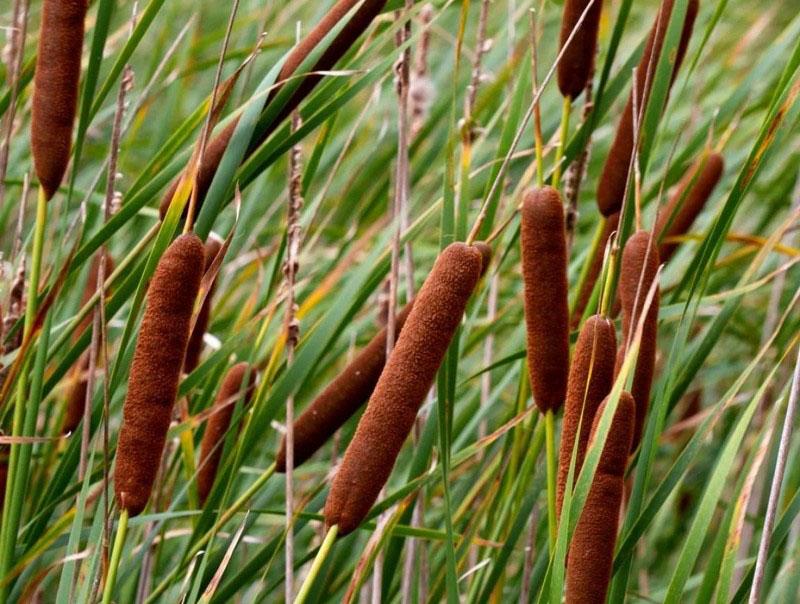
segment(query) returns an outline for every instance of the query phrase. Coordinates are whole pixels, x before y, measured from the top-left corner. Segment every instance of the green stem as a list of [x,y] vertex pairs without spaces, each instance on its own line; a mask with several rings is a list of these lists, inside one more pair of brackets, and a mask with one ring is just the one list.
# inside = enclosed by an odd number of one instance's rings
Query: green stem
[[568,133],[572,102],[571,98],[568,96],[563,99],[559,141],[556,150],[552,181],[552,187],[558,188],[561,178],[561,165],[563,158],[563,154]]
[[[18,491],[13,487],[22,483],[20,479],[22,444],[14,443],[10,448],[7,485],[12,487],[4,501],[0,539],[0,578],[4,579],[13,564],[14,552],[24,493]],[[24,322],[23,342],[30,337],[36,315],[38,296],[38,287],[41,269],[42,257],[47,218],[47,200],[44,190],[41,186],[38,192],[32,254]],[[19,436],[23,434],[25,419],[25,410],[27,398],[27,363],[23,363],[17,382],[16,397],[12,425],[12,436]],[[0,591],[0,602],[6,601],[9,585],[8,581],[3,581]]]
[[334,525],[328,531],[313,562],[308,574],[305,579],[294,601],[294,604],[303,604],[306,600],[309,594],[310,590],[331,550],[336,538],[338,530],[338,526]]
[[110,562],[103,593],[102,604],[110,604],[113,593],[122,552],[125,542],[127,531],[129,516],[128,510],[123,509],[120,514],[117,531],[112,551]]
[[549,540],[548,542],[551,556],[554,550],[556,541],[557,522],[556,517],[556,468],[554,414],[553,410],[548,410],[545,415],[546,464],[547,474],[548,529]]

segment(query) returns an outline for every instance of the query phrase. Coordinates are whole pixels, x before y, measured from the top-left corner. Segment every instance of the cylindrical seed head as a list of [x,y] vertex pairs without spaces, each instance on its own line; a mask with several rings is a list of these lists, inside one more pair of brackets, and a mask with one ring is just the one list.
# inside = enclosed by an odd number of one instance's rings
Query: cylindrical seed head
[[565,0],[560,36],[560,48],[563,49],[576,27],[583,13],[589,8],[583,21],[575,32],[558,65],[557,78],[559,88],[563,96],[573,99],[577,98],[586,87],[594,65],[599,25],[602,8],[602,0]]
[[[618,126],[615,138],[609,151],[597,189],[597,202],[600,211],[605,217],[620,211],[626,188],[634,141],[633,108],[634,91],[636,95],[638,112],[641,117],[643,108],[647,105],[656,67],[660,56],[673,8],[674,0],[664,0],[649,35],[643,56],[638,66],[636,74],[635,90],[632,90]],[[699,8],[697,0],[690,0],[687,10],[673,70],[671,84],[677,75],[685,55]]]
[[[238,394],[244,395],[244,405],[249,404],[255,379],[255,370],[245,361],[232,367],[226,374],[223,380],[214,403],[214,410],[208,421],[201,443],[201,450],[197,476],[199,503],[204,504],[212,489],[222,456],[224,441],[235,409]],[[241,388],[247,375],[249,383],[245,389]]]
[[557,512],[559,516],[567,484],[569,470],[575,444],[577,439],[576,459],[573,480],[578,476],[587,450],[593,422],[598,408],[613,386],[616,351],[616,336],[613,322],[601,315],[593,315],[587,319],[580,332],[573,356],[569,377],[559,455],[559,463],[557,481]]
[[[631,395],[622,391],[603,449],[595,475],[569,547],[566,582],[566,603],[571,604],[595,604],[605,602],[612,569],[624,483],[624,475],[634,427],[635,407]],[[606,402],[597,411],[592,432],[594,436]]]
[[[383,327],[352,361],[325,389],[294,422],[293,438],[294,442],[294,462],[295,468],[308,460],[340,428],[367,402],[372,394],[385,365],[387,328]],[[280,473],[285,472],[286,465],[286,442],[283,438],[276,459],[276,471]],[[396,333],[401,333],[413,305],[413,300],[396,316]]]
[[[659,260],[658,251],[648,231],[638,231],[627,240],[623,253],[620,272],[619,290],[622,312],[623,338],[621,348],[620,359],[624,357],[624,351],[632,334],[636,329],[651,287],[658,274]],[[633,377],[631,392],[636,404],[636,422],[632,447],[638,446],[647,412],[654,373],[657,348],[657,331],[659,304],[659,292],[657,288],[652,303],[645,317],[639,350]]]
[[72,130],[76,113],[79,85],[81,57],[84,33],[84,23],[87,6],[85,0],[44,0],[43,5],[34,82],[31,125],[31,147],[37,176],[48,200],[52,198],[63,180],[70,157]]
[[387,480],[399,453],[410,431],[461,320],[468,301],[480,277],[482,261],[481,253],[476,247],[454,242],[441,253],[418,295],[413,308],[381,375],[333,482],[325,507],[324,513],[327,526],[338,526],[340,536],[352,532],[365,518]]
[[160,463],[175,401],[188,340],[193,308],[203,274],[204,256],[203,244],[196,235],[189,233],[177,238],[169,247],[160,259],[147,292],[147,304],[133,357],[117,450],[115,481],[115,493],[119,507],[128,511],[131,516],[137,515],[146,507]]
[[[191,373],[198,366],[203,349],[203,339],[208,327],[213,301],[213,297],[216,284],[216,278],[212,283],[199,310],[195,324],[190,336],[184,363],[184,373]],[[215,237],[209,237],[205,244],[205,254],[204,273],[208,271],[222,246],[222,242]]]
[[552,187],[530,189],[525,195],[523,202],[520,237],[522,268],[524,283],[524,309],[527,333],[527,357],[531,386],[535,403],[543,413],[549,410],[556,410],[562,405],[565,398],[569,365],[569,324],[566,233],[563,207],[559,193]]
[[707,201],[721,178],[724,167],[724,158],[718,153],[712,153],[706,158],[701,158],[687,173],[678,185],[677,189],[665,208],[660,211],[655,229],[656,236],[661,243],[659,247],[659,255],[662,262],[666,263],[678,247],[677,243],[663,241],[666,239],[681,236],[688,232],[697,217],[702,211]]

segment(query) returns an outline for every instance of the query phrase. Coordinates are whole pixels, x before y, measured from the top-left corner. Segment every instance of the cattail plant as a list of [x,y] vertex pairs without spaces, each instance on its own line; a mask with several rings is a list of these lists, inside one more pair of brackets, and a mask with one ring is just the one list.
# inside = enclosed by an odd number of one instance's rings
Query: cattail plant
[[[226,373],[214,403],[212,414],[209,418],[201,443],[201,448],[197,479],[199,502],[204,504],[213,486],[222,456],[225,437],[228,431],[238,397],[243,393],[245,405],[249,404],[253,386],[255,382],[255,370],[245,361],[234,366]],[[243,392],[243,382],[248,375],[248,383]]]
[[[216,284],[216,278],[211,284],[199,311],[189,339],[183,370],[187,374],[193,372],[199,363],[203,348],[203,339],[208,326],[212,305],[212,301]],[[205,256],[204,273],[209,270],[215,258],[222,247],[222,241],[212,236],[205,242]]]
[[613,386],[616,354],[616,336],[613,322],[601,315],[592,315],[582,326],[574,352],[569,376],[560,446],[557,491],[557,513],[560,513],[567,486],[570,464],[575,449],[575,466],[573,476],[577,476],[580,471],[588,445],[593,421],[598,408]]
[[333,482],[324,510],[326,526],[337,527],[339,536],[349,534],[363,521],[387,480],[443,359],[451,340],[459,325],[468,301],[480,277],[482,265],[482,255],[476,247],[454,242],[441,253],[418,295],[404,327],[381,375]]
[[[74,432],[83,417],[88,383],[88,378],[86,374],[90,367],[90,360],[88,352],[84,352],[79,358],[72,371],[71,381],[67,394],[67,404],[61,432],[65,434]],[[98,273],[101,256],[96,254],[91,262],[87,281],[81,299],[80,308],[85,306],[98,289]],[[80,334],[90,327],[92,322],[92,316],[90,312],[79,324],[74,333],[73,342],[77,340]],[[114,261],[107,253],[105,259],[105,274],[110,275],[114,269]],[[102,359],[102,355],[98,355],[98,359]]]
[[81,57],[87,2],[83,0],[43,0],[42,13],[33,91],[31,127],[31,147],[37,176],[46,198],[51,199],[62,182],[70,158],[72,130],[76,113],[80,74]]
[[616,212],[604,220],[603,227],[593,251],[590,263],[576,297],[570,320],[570,329],[576,329],[591,298],[596,283],[602,271],[606,248],[611,235],[618,230],[620,214]]
[[[605,602],[612,569],[624,484],[624,475],[634,428],[635,416],[635,405],[630,394],[622,392],[603,447],[590,489],[570,543],[568,555],[566,582],[566,604],[595,604]],[[597,412],[592,431],[593,442],[607,399]]]
[[[278,82],[283,82],[292,76],[315,48],[348,14],[355,6],[362,2],[323,53],[310,71],[319,72],[330,70],[339,61],[364,32],[383,8],[387,0],[338,0],[309,33],[288,55],[278,76]],[[238,118],[233,120],[215,137],[209,141],[196,175],[197,199],[198,204],[202,203],[238,123]],[[276,118],[263,132],[257,133],[248,148],[247,156],[267,139],[281,122],[286,119],[311,92],[323,77],[317,73],[305,76]],[[177,178],[171,184],[161,202],[159,210],[163,220],[181,179]],[[270,93],[267,102],[273,99],[281,89],[279,85]]]
[[724,159],[720,153],[712,153],[706,157],[701,158],[687,173],[679,183],[677,189],[669,201],[666,207],[660,210],[654,231],[660,243],[659,248],[660,261],[666,263],[678,247],[678,242],[665,241],[685,234],[691,227],[694,221],[701,212],[719,181],[724,169]]
[[566,392],[569,363],[569,348],[567,254],[563,205],[558,191],[551,187],[529,189],[523,200],[521,230],[520,234],[522,267],[524,282],[524,306],[527,334],[527,355],[531,386],[535,402],[543,413],[557,410],[563,403]]
[[138,515],[146,507],[159,466],[171,418],[188,341],[192,313],[203,273],[204,251],[202,241],[191,232],[176,238],[160,259],[147,292],[147,304],[133,357],[117,450],[115,480],[115,493],[119,508],[131,516]]
[[[325,389],[294,422],[294,459],[295,467],[305,462],[340,428],[352,417],[371,396],[385,365],[387,328],[383,327],[364,348]],[[413,306],[413,300],[396,315],[396,329],[400,334]],[[285,472],[286,456],[286,442],[284,437],[276,458],[276,471],[280,473]]]
[[[600,212],[607,217],[620,211],[627,186],[629,169],[634,143],[634,128],[639,128],[633,122],[634,94],[640,116],[647,105],[658,61],[662,51],[665,37],[674,6],[674,0],[664,0],[649,35],[643,55],[636,71],[635,82],[617,129],[615,137],[610,149],[598,184],[597,201]],[[670,82],[670,86],[677,75],[685,55],[699,8],[699,0],[689,0]]]
[[[602,9],[602,0],[566,0],[561,24],[560,39],[560,46],[563,51],[562,57],[557,67],[557,81],[559,89],[564,97],[577,98],[586,87],[594,66],[600,18]],[[578,22],[585,11],[586,15],[578,28]],[[566,44],[572,34],[572,39]]]
[[[659,265],[658,251],[650,233],[646,231],[638,231],[628,239],[623,252],[620,271],[619,291],[622,313],[623,339],[618,355],[617,370],[620,366],[644,310],[649,291],[657,278]],[[659,292],[657,288],[655,295],[644,319],[642,334],[631,389],[631,393],[636,404],[636,421],[633,440],[633,449],[639,444],[649,404],[650,393],[654,374],[657,348],[657,330],[659,303]]]

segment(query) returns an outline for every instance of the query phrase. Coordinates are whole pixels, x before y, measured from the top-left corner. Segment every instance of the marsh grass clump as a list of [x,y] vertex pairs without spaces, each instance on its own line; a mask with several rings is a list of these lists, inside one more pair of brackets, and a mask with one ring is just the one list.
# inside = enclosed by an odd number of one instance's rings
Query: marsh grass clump
[[481,276],[482,254],[476,247],[454,242],[441,253],[418,295],[404,327],[386,364],[334,479],[325,506],[324,514],[327,527],[338,526],[339,536],[352,532],[365,518],[388,478],[460,322],[468,301]]
[[133,516],[138,515],[146,507],[160,464],[175,401],[187,346],[193,309],[203,273],[204,249],[201,240],[191,232],[179,237],[169,246],[160,259],[147,291],[146,307],[135,348],[123,410],[123,419],[118,439],[114,487],[118,506]]

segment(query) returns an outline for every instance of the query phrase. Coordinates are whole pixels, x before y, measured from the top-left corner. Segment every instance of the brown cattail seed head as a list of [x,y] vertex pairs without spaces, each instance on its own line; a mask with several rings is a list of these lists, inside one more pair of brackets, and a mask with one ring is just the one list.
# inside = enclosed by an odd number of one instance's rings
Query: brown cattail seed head
[[[600,212],[606,217],[620,210],[627,185],[629,168],[633,149],[634,134],[633,113],[633,95],[636,94],[638,112],[640,117],[647,103],[655,72],[674,5],[674,0],[664,0],[648,38],[644,53],[636,71],[635,89],[632,90],[618,127],[615,138],[609,151],[598,186],[597,201]],[[677,75],[686,52],[698,11],[698,0],[690,0],[685,18],[672,74],[672,83]]]
[[[595,604],[605,602],[611,574],[624,486],[624,475],[634,427],[635,409],[632,397],[626,392],[622,392],[603,449],[593,480],[569,547],[566,582],[566,603],[571,604]],[[593,439],[606,402],[597,411],[592,431]]]
[[666,263],[679,245],[673,242],[662,242],[666,239],[681,236],[688,232],[697,216],[701,213],[722,175],[724,167],[724,159],[719,153],[713,153],[706,158],[701,158],[684,177],[679,184],[674,194],[665,208],[660,211],[655,229],[656,236],[661,243],[659,247],[659,254],[661,262]]
[[596,283],[602,271],[606,248],[611,235],[618,229],[620,214],[615,213],[605,219],[599,243],[594,251],[589,269],[578,293],[574,309],[570,319],[570,329],[576,329],[591,298]]
[[[212,489],[222,456],[225,437],[230,425],[238,395],[243,394],[245,405],[249,404],[253,386],[255,382],[255,370],[245,361],[234,366],[226,373],[215,401],[213,413],[209,418],[201,443],[200,460],[198,466],[198,493],[201,505],[205,502]],[[242,393],[242,386],[246,375],[249,383]]]
[[[203,339],[208,327],[212,306],[212,301],[216,284],[216,278],[211,284],[199,311],[188,343],[184,366],[184,373],[192,373],[199,363],[203,347]],[[222,242],[215,237],[209,237],[205,244],[205,252],[204,273],[208,272],[216,256],[222,247]]]
[[348,534],[362,522],[385,484],[434,379],[452,338],[460,323],[469,298],[480,278],[482,258],[478,248],[461,243],[453,243],[441,253],[418,295],[411,312],[381,375],[333,482],[325,507],[324,513],[327,526],[338,526],[340,536]]
[[[62,426],[62,434],[73,433],[82,419],[84,414],[88,384],[88,377],[87,373],[90,367],[90,358],[88,352],[84,352],[73,367],[69,387],[67,393],[67,402],[65,414]],[[98,289],[98,273],[101,255],[97,254],[93,258],[90,266],[86,284],[81,299],[80,307],[85,306]],[[73,334],[73,341],[77,341],[80,334],[90,327],[94,316],[90,312],[81,322]],[[110,255],[106,254],[104,274],[106,278],[114,271],[114,263]],[[98,361],[102,361],[102,355],[97,356]]]
[[[304,98],[308,96],[323,76],[318,73],[329,70],[335,65],[368,27],[386,4],[386,0],[363,0],[347,22],[310,71],[317,73],[305,76],[291,97],[273,122],[250,143],[247,154],[251,152],[269,137],[278,125],[291,114]],[[361,0],[339,0],[299,44],[289,53],[278,77],[279,83],[290,78],[314,49],[325,37]],[[219,164],[236,127],[237,120],[233,120],[229,125],[210,141],[197,175],[197,201],[201,204],[209,188]],[[160,205],[160,214],[163,219],[178,185],[178,178],[170,186]],[[273,99],[280,90],[280,84],[270,93],[267,102]]]
[[119,507],[128,511],[131,516],[139,514],[146,507],[160,463],[175,401],[188,340],[192,313],[203,273],[204,257],[203,244],[195,234],[189,233],[177,238],[169,247],[160,259],[147,292],[147,304],[133,357],[117,450],[115,481],[115,493]]
[[[648,231],[638,231],[627,240],[624,250],[621,263],[619,288],[622,312],[623,337],[622,351],[627,347],[641,317],[649,291],[658,274],[659,261],[658,252]],[[659,292],[657,288],[655,294],[644,320],[643,330],[631,388],[631,393],[636,403],[636,422],[633,441],[634,448],[638,445],[649,405],[650,392],[653,380],[657,348],[657,330],[659,303]],[[624,357],[624,352],[620,352],[620,358]]]
[[524,308],[527,332],[527,355],[531,386],[535,403],[542,412],[558,409],[565,399],[569,362],[569,350],[567,252],[563,205],[559,193],[552,187],[530,189],[525,195],[523,202],[521,225],[521,254],[524,283]]
[[[296,467],[308,460],[317,450],[367,402],[374,390],[385,364],[387,329],[382,328],[344,370],[340,373],[295,421],[293,433],[294,443],[294,463]],[[276,471],[280,473],[285,472],[286,464],[286,442],[284,437],[276,458]],[[396,317],[396,333],[401,333],[413,305],[413,300]]]
[[485,275],[490,265],[493,253],[490,245],[482,241],[477,241],[473,243],[473,247],[477,248],[481,252],[482,259],[481,276]]
[[557,513],[560,513],[567,482],[570,465],[576,441],[577,445],[576,459],[573,479],[579,475],[588,445],[593,421],[598,408],[613,386],[616,351],[616,336],[613,322],[601,315],[593,315],[587,319],[581,330],[577,341],[570,370],[560,446],[557,488]]
[[72,130],[77,106],[84,27],[87,5],[85,0],[44,0],[43,5],[34,82],[31,125],[31,146],[37,176],[48,200],[55,194],[63,179],[70,157]]
[[576,99],[586,87],[590,76],[593,70],[602,5],[602,0],[566,0],[562,19],[560,37],[560,46],[562,50],[584,12],[589,8],[583,21],[580,26],[575,32],[558,65],[557,78],[559,88],[563,96]]

